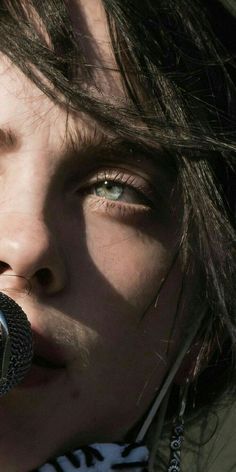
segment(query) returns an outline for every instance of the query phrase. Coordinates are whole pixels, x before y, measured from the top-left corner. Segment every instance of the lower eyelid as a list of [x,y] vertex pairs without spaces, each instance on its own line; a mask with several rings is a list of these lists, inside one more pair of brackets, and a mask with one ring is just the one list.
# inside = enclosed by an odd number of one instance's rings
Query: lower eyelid
[[114,201],[92,195],[89,195],[86,200],[85,207],[85,211],[89,210],[117,218],[122,218],[126,217],[128,218],[138,216],[136,217],[153,214],[153,209],[147,206],[139,204],[132,204],[119,201]]

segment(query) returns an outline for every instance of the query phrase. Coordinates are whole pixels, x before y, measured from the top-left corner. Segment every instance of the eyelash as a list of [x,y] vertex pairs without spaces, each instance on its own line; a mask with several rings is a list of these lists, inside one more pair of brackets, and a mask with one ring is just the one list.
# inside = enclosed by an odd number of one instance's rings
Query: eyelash
[[[89,203],[93,210],[100,209],[108,213],[113,214],[115,213],[123,217],[137,214],[151,212],[154,208],[154,190],[148,182],[138,176],[131,175],[120,171],[108,170],[100,171],[87,183],[80,189],[82,197],[90,196],[91,198]],[[89,193],[89,190],[95,189],[100,184],[104,183],[106,181],[112,184],[119,184],[125,188],[134,191],[143,203],[127,203],[120,200],[112,200]]]

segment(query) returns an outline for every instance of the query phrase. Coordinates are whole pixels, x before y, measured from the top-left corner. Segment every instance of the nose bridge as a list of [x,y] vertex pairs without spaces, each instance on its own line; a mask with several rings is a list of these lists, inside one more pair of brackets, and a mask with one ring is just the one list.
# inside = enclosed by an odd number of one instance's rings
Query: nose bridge
[[30,214],[35,215],[40,219],[43,218],[43,212],[45,207],[45,203],[50,201],[48,197],[52,186],[52,171],[49,159],[45,159],[45,155],[34,155],[28,156],[26,152],[23,157],[20,155],[15,158],[9,166],[3,180],[2,187],[0,190],[0,211]]
[[22,155],[16,156],[6,173],[0,193],[0,261],[4,262],[13,272],[17,274],[31,276],[34,271],[36,266],[46,258],[52,250],[52,236],[45,222],[44,212],[44,208],[47,197],[48,189],[47,178],[44,165],[37,165],[37,161],[36,156],[32,156],[29,159],[26,152],[22,158]]

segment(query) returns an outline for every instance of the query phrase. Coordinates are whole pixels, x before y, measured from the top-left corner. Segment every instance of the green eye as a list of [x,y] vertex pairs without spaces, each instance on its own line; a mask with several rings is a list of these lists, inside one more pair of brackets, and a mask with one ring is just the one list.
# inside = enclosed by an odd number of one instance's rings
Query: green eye
[[118,184],[111,181],[106,180],[100,184],[98,184],[94,187],[94,191],[95,195],[100,196],[98,197],[104,198],[115,201],[119,200],[123,195],[124,191],[124,188],[122,184]]

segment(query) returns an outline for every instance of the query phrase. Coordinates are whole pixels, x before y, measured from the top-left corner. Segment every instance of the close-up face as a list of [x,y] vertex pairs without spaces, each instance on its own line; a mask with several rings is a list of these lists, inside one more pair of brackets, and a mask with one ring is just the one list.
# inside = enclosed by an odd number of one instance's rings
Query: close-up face
[[[182,277],[179,259],[172,265],[178,243],[177,206],[171,204],[172,189],[168,175],[149,158],[135,153],[96,125],[93,120],[81,113],[67,115],[64,109],[56,105],[48,98],[2,55],[0,69],[0,227],[0,290],[12,297],[25,311],[33,329],[35,355],[32,369],[23,382],[0,401],[1,438],[0,443],[0,470],[14,472],[20,462],[24,472],[40,465],[45,459],[72,447],[95,441],[122,441],[131,429],[136,427],[152,402],[181,343],[181,330],[187,311],[186,305],[176,321],[176,313]],[[100,63],[114,64],[104,12],[99,2],[87,1],[84,16]],[[111,100],[115,97],[126,99],[118,72],[108,73],[105,68],[97,74],[102,90]],[[166,201],[161,197],[159,188],[166,188]],[[10,453],[14,443],[14,456]]]

